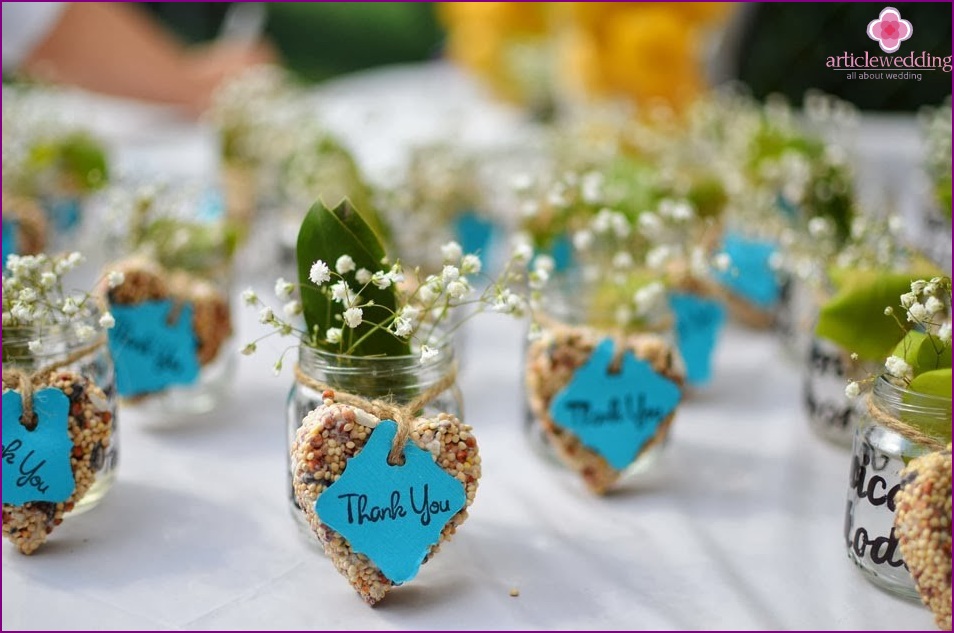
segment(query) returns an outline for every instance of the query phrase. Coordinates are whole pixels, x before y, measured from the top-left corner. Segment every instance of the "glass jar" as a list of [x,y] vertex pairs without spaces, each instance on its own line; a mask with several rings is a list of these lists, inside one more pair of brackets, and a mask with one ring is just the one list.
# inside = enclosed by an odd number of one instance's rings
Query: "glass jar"
[[[124,402],[142,415],[146,426],[171,427],[190,423],[194,416],[212,411],[230,391],[237,363],[231,312],[230,284],[227,272],[221,272],[213,277],[178,271],[171,272],[150,264],[134,264],[106,268],[124,270],[126,278],[123,284],[109,292],[110,308],[118,324],[108,333],[118,376],[118,391]],[[192,336],[184,337],[177,318],[186,307],[191,315],[190,325],[185,329]],[[168,314],[158,322],[155,315],[166,309]],[[165,362],[170,355],[176,364]]]
[[850,399],[844,393],[849,381],[858,381],[877,373],[881,367],[876,363],[853,360],[849,352],[829,340],[815,336],[811,340],[804,358],[803,381],[803,403],[811,429],[821,437],[835,444],[847,447],[851,447],[857,421],[866,408],[863,398]]
[[[900,488],[900,472],[911,459],[937,449],[913,442],[898,431],[886,426],[883,417],[899,420],[918,420],[950,429],[951,399],[917,393],[895,385],[882,376],[876,380],[863,413],[858,418],[855,430],[844,530],[848,556],[872,583],[892,593],[916,601],[920,600],[914,581],[904,563],[894,530],[894,498]],[[936,441],[941,447],[948,442],[949,438],[936,437]]]
[[[547,308],[540,335],[528,344],[525,356],[525,431],[532,447],[548,461],[578,472],[591,492],[603,494],[618,484],[650,471],[667,445],[675,408],[681,400],[685,371],[683,361],[675,346],[671,320],[662,307],[657,318],[652,320],[644,332],[620,337],[607,327],[590,325],[587,309],[594,304],[587,300],[584,281],[572,278],[551,280],[543,303]],[[618,359],[620,340],[636,359],[649,361],[655,378],[674,385],[677,398],[672,410],[656,421],[658,428],[637,449],[636,457],[623,463],[612,459],[604,452],[583,443],[578,436],[553,420],[551,406],[558,395],[565,392],[580,370],[608,340],[612,341],[614,359]],[[617,361],[608,364],[609,372],[615,372]],[[605,403],[592,403],[594,408]]]
[[[65,513],[65,517],[76,515],[95,507],[109,490],[114,482],[119,453],[118,443],[116,383],[113,363],[107,346],[105,333],[99,331],[92,340],[81,340],[76,333],[77,327],[96,327],[100,314],[95,314],[70,326],[47,326],[40,332],[32,328],[3,328],[3,358],[4,388],[16,388],[11,369],[35,377],[34,393],[47,386],[59,388],[70,398],[71,417],[76,418],[75,408],[79,407],[84,417],[78,422],[86,427],[70,434],[74,447],[72,458],[76,487],[71,500],[72,508]],[[29,351],[28,343],[35,340],[40,342],[39,350]],[[99,432],[84,433],[101,425],[105,428]],[[77,468],[77,451],[81,454]],[[100,424],[90,425],[94,418]],[[48,378],[55,371],[55,379]]]
[[[404,405],[443,380],[455,369],[454,344],[452,338],[446,338],[436,347],[438,354],[423,362],[419,355],[391,357],[360,357],[337,354],[304,345],[299,346],[299,367],[305,375],[338,391],[345,392],[367,399],[391,399],[396,405]],[[298,525],[311,536],[311,530],[294,494],[290,451],[303,420],[310,412],[322,404],[322,394],[310,386],[296,380],[289,393],[286,409],[286,423],[287,439],[286,464],[287,490],[293,515]],[[426,405],[420,415],[428,416],[446,413],[462,418],[462,395],[455,381]]]

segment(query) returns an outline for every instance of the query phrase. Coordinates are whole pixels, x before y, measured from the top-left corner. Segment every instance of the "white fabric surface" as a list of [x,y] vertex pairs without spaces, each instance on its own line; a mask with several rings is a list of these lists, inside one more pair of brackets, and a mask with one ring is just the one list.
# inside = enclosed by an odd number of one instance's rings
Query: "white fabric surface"
[[[25,558],[3,544],[3,628],[56,629],[448,629],[580,628],[589,629],[931,629],[929,611],[878,591],[847,559],[842,531],[850,454],[812,436],[800,407],[800,378],[771,335],[730,328],[717,351],[715,381],[684,404],[678,415],[667,453],[651,476],[603,499],[588,495],[574,477],[535,454],[523,434],[522,374],[523,326],[494,315],[469,324],[460,384],[465,396],[465,419],[475,427],[483,460],[483,477],[469,520],[409,586],[397,588],[377,607],[369,609],[290,517],[286,491],[285,401],[291,372],[275,379],[268,368],[282,345],[263,344],[258,356],[240,359],[234,393],[218,410],[172,430],[149,430],[143,417],[130,409],[121,411],[121,456],[118,483],[98,508],[65,522],[37,554]],[[443,125],[434,122],[471,88],[440,67],[384,72],[329,87],[324,112],[336,117],[363,161],[385,171],[397,163],[399,144]],[[371,108],[363,97],[389,86],[397,108],[391,121],[361,119]],[[150,154],[148,138],[124,144],[122,134],[113,138],[120,159],[128,165]],[[254,312],[236,303],[239,344],[262,331]],[[446,101],[415,106],[412,91],[423,83],[443,85]],[[182,133],[180,150],[193,157],[208,137]],[[98,119],[115,120],[123,105],[96,100]],[[465,111],[471,121],[491,121],[496,115],[482,105]],[[162,135],[167,159],[176,157],[172,133]],[[129,123],[146,114],[129,112],[124,129],[144,129]],[[257,289],[268,295],[272,284],[262,281]]]
[[2,64],[5,71],[17,68],[55,25],[65,5],[61,2],[2,2],[3,31]]

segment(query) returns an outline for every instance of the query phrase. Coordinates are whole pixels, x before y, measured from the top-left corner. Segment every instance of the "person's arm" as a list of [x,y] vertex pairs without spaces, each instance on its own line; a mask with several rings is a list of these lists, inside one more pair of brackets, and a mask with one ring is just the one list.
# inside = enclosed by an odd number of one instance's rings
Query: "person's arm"
[[69,3],[52,29],[28,55],[22,67],[27,75],[44,81],[73,84],[93,91],[184,106],[198,112],[207,105],[213,90],[224,77],[256,63],[270,61],[271,55],[263,46],[212,45],[192,54],[138,8],[124,3]]

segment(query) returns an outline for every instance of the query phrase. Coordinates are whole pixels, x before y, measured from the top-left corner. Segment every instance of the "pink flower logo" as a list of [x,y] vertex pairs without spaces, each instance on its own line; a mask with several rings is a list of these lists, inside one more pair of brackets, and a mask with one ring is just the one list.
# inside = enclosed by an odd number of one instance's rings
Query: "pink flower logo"
[[898,10],[893,7],[886,7],[881,12],[878,19],[872,20],[867,27],[867,35],[873,40],[878,41],[881,48],[884,52],[893,53],[899,49],[901,42],[910,38],[913,33],[913,27],[909,21],[902,19]]

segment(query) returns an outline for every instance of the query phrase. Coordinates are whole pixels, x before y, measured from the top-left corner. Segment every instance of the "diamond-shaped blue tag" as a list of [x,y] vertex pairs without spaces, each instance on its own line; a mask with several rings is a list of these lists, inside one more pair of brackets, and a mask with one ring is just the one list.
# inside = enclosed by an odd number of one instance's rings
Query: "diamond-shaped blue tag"
[[439,541],[440,533],[451,518],[466,505],[464,485],[437,465],[432,455],[408,440],[404,448],[405,464],[392,466],[387,461],[397,429],[396,423],[385,419],[376,426],[363,449],[348,461],[341,477],[324,491],[316,501],[315,510],[320,520],[346,538],[354,552],[366,555],[392,583],[399,584],[413,579],[431,547]]
[[[191,385],[197,380],[199,373],[196,336],[192,327],[193,311],[192,303],[184,303],[177,307],[167,299],[131,305],[114,304],[109,307],[117,323],[108,333],[109,349],[115,361],[118,391],[123,397],[128,397],[161,391],[173,385]],[[170,315],[175,308],[179,311],[170,320]]]
[[729,268],[723,271],[714,270],[713,274],[719,283],[729,290],[763,309],[773,308],[778,302],[781,295],[781,285],[770,263],[771,257],[779,249],[775,243],[747,238],[735,233],[727,233],[724,238],[722,248],[729,257],[731,262]]
[[2,414],[2,503],[19,506],[29,502],[64,502],[74,493],[75,483],[71,467],[71,455],[73,444],[68,432],[69,399],[60,389],[45,388],[34,393],[32,403],[38,421],[33,431],[29,430],[20,422],[23,406],[21,394],[13,389],[3,394]]
[[719,301],[685,293],[670,293],[668,298],[670,306],[675,315],[675,321],[678,347],[686,365],[686,380],[691,384],[700,385],[709,381],[711,377],[712,356],[717,340],[726,320],[726,309]]
[[616,375],[608,372],[614,356],[614,342],[607,338],[596,347],[587,362],[576,370],[571,380],[553,399],[550,406],[550,415],[557,424],[575,434],[584,445],[600,454],[615,469],[622,470],[633,462],[641,449],[656,433],[660,425],[675,409],[681,399],[681,390],[677,384],[655,372],[647,362],[636,358],[628,349],[623,356],[620,370]]

